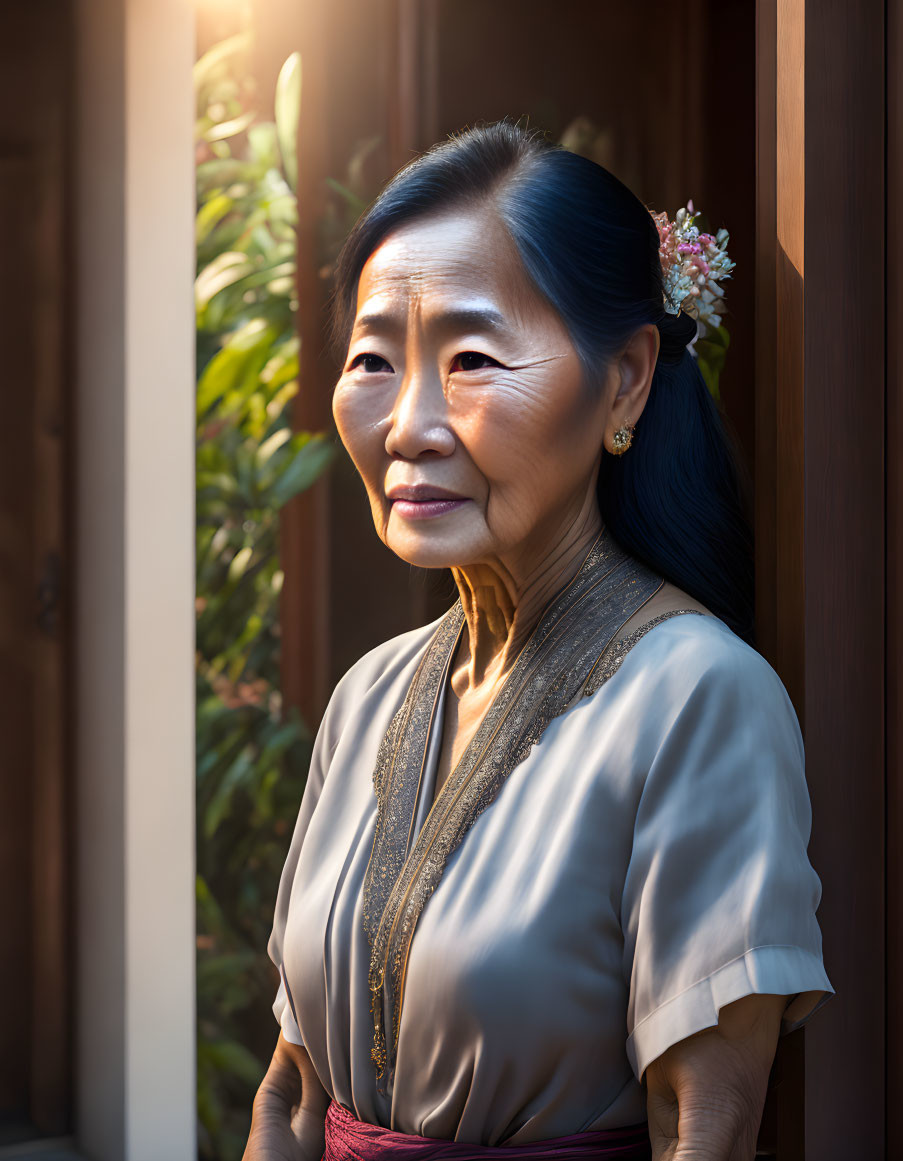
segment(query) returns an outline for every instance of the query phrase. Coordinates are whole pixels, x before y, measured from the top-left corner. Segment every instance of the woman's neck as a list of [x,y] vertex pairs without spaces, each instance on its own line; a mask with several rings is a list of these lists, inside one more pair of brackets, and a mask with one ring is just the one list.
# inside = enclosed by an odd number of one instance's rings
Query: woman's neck
[[541,552],[534,553],[531,560],[516,565],[500,560],[452,570],[458,588],[466,623],[461,649],[451,680],[453,691],[459,698],[470,691],[500,682],[508,672],[550,600],[573,579],[602,528],[601,517],[594,503]]

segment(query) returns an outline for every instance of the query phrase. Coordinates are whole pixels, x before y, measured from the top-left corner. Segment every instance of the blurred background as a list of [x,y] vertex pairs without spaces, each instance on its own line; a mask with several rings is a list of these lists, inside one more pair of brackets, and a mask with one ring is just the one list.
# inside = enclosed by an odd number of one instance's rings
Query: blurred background
[[730,348],[716,393],[754,487],[760,647],[781,675],[804,723],[816,821],[813,860],[825,884],[826,966],[840,994],[813,1029],[782,1041],[760,1138],[760,1154],[786,1161],[887,1157],[884,1095],[901,1071],[888,1029],[903,1028],[887,980],[901,960],[894,836],[899,833],[897,680],[900,478],[884,447],[900,429],[897,355],[884,341],[885,316],[899,305],[897,226],[884,209],[900,189],[899,92],[890,60],[901,61],[900,18],[869,1],[856,21],[803,0],[694,0],[682,5],[549,0],[37,0],[0,9],[0,221],[4,225],[0,316],[3,416],[0,441],[0,1157],[239,1160],[254,1096],[279,1032],[270,1010],[278,980],[265,951],[279,877],[304,785],[312,738],[335,681],[371,646],[441,614],[455,596],[445,576],[411,571],[377,541],[362,487],[331,426],[330,396],[336,369],[326,345],[325,314],[333,262],[350,227],[389,176],[419,151],[474,122],[516,117],[611,169],[652,210],[673,214],[691,198],[706,229],[728,228],[735,273],[725,287]]

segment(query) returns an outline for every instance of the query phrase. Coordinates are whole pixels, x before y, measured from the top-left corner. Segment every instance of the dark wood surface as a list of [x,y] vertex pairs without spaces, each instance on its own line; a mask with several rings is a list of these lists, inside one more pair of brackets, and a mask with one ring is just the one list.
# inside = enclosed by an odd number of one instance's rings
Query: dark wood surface
[[821,912],[826,962],[838,995],[807,1033],[806,1090],[807,1158],[822,1161],[886,1156],[891,1142],[885,1135],[884,1060],[887,1043],[885,953],[885,430],[885,147],[884,4],[879,0],[863,0],[855,6],[807,4],[806,48],[805,543],[805,727],[814,816],[812,858],[823,879],[824,901]]
[[[755,363],[755,512],[756,624],[757,648],[774,663],[777,651],[777,548],[778,533],[777,472],[777,325],[776,292],[778,275],[777,216],[777,158],[775,133],[777,114],[777,14],[774,4],[758,4],[756,12],[756,126],[755,306],[754,319]],[[780,1161],[802,1161],[804,1148],[802,1111],[804,1055],[800,1032],[780,1042],[763,1115],[759,1144],[778,1156],[778,1137],[781,1141]]]
[[823,882],[823,901],[819,911],[827,971],[838,994],[804,1032],[805,1053],[787,1072],[791,1091],[781,1091],[778,1161],[839,1161],[891,1157],[885,1132],[885,1053],[887,1044],[885,966],[885,403],[884,6],[872,1],[855,7],[776,0],[759,4],[758,83],[757,504],[757,539],[760,642],[793,697],[805,734],[814,823],[810,857]]
[[903,8],[898,4],[887,5],[887,173],[886,222],[887,290],[885,343],[887,354],[885,455],[887,519],[886,633],[887,691],[886,734],[887,755],[887,1001],[887,1058],[886,1103],[888,1157],[900,1155],[899,1128],[893,1119],[903,1082],[903,995],[896,982],[903,978],[903,595],[903,368],[903,356],[898,340],[903,331],[903,222],[896,208],[903,204]]
[[[303,75],[298,154],[298,195],[299,201],[298,266],[299,334],[301,339],[299,393],[292,402],[292,424],[298,430],[321,431],[331,426],[328,386],[323,367],[325,284],[320,272],[323,262],[317,230],[327,207],[325,177],[330,176],[330,120],[323,112],[328,93],[330,58],[324,48],[330,25],[329,11],[322,5],[295,5],[293,12],[283,3],[279,12],[260,11],[258,23],[274,32],[279,28],[281,44],[273,46],[281,59],[293,50],[301,50]],[[283,696],[286,704],[298,706],[307,722],[317,721],[324,708],[331,690],[329,660],[331,650],[329,553],[330,549],[330,483],[327,477],[288,503],[280,520],[280,553],[286,577],[281,602]]]
[[[17,1108],[23,1117],[29,1101],[28,1070],[22,1068],[23,1051],[30,1043],[31,962],[22,949],[30,947],[32,936],[32,836],[34,744],[31,731],[20,726],[31,721],[34,711],[31,675],[34,641],[26,614],[32,600],[34,540],[30,504],[22,505],[22,481],[34,479],[33,446],[18,435],[23,424],[32,429],[31,395],[19,387],[33,378],[34,346],[21,343],[20,335],[30,329],[33,298],[28,272],[36,227],[27,191],[34,172],[27,158],[0,157],[0,214],[5,225],[12,224],[7,255],[21,272],[16,295],[4,293],[0,317],[0,335],[5,365],[4,413],[14,421],[0,426],[0,493],[2,509],[0,528],[0,616],[3,628],[0,643],[0,740],[3,776],[0,781],[0,920],[5,935],[0,945],[0,1108],[7,1117]],[[20,398],[12,401],[13,385]]]
[[0,281],[0,397],[4,414],[0,430],[0,931],[0,1140],[62,1133],[70,1127],[71,978],[68,813],[70,788],[68,699],[69,461],[69,422],[64,365],[66,258],[65,254],[68,6],[65,0],[38,0],[33,4],[0,6],[0,221],[3,227],[3,277]]

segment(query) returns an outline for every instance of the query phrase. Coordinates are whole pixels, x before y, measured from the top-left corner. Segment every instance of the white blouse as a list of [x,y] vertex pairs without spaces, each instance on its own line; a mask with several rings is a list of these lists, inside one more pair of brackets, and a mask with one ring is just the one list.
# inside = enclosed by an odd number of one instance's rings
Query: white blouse
[[[406,1133],[492,1145],[513,1144],[645,1121],[644,1069],[670,1045],[717,1023],[719,1008],[753,992],[788,995],[782,1032],[800,1026],[834,992],[823,967],[816,911],[822,887],[806,856],[811,820],[800,728],[786,689],[768,663],[715,616],[683,614],[660,622],[639,638],[607,681],[554,719],[453,853],[418,922],[407,963],[394,1080],[384,1095],[374,1081],[368,965],[370,950],[362,922],[362,887],[373,844],[377,807],[373,779],[377,751],[439,622],[394,638],[368,653],[340,681],[321,725],[278,895],[268,953],[283,977],[273,1008],[287,1040],[305,1045],[325,1090],[360,1119]],[[432,804],[445,693],[429,736],[415,834]]]

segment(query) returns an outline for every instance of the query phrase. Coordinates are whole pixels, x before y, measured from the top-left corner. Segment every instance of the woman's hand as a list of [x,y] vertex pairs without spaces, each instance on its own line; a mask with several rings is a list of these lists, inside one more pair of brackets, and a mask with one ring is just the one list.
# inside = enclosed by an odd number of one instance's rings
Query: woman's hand
[[325,1116],[331,1098],[320,1083],[306,1050],[285,1040],[280,1032],[273,1058],[254,1100],[250,1134],[242,1161],[321,1161],[325,1146]]
[[722,1008],[718,1025],[676,1043],[646,1069],[647,1106],[653,1161],[754,1161],[758,1133],[770,1070],[775,1054],[782,1015],[789,997],[752,994]]

